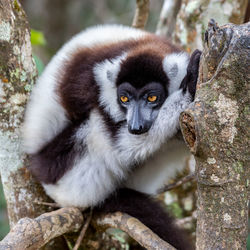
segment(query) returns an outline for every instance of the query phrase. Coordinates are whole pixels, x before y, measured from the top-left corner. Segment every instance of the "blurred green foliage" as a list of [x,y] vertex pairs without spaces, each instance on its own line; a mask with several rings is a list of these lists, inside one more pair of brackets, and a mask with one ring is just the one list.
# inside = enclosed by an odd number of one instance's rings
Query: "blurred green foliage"
[[38,71],[38,75],[40,76],[42,72],[43,71],[45,66],[44,65],[44,64],[40,58],[34,53],[33,52],[33,57]]
[[169,205],[167,205],[167,209],[170,214],[171,214],[176,218],[183,218],[183,209],[181,208],[179,203],[178,202],[174,202]]
[[31,44],[33,45],[44,46],[46,45],[46,41],[43,33],[37,30],[31,29]]
[[3,191],[3,189],[1,181],[0,182],[0,239],[1,241],[8,232],[9,232],[9,228],[7,216],[6,207],[6,203]]
[[[33,47],[43,47],[46,46],[47,43],[44,35],[43,32],[33,29],[31,29],[31,43]],[[33,51],[33,57],[38,71],[38,75],[40,76],[45,67],[43,62],[39,56],[35,53]],[[32,49],[35,50],[34,48]]]

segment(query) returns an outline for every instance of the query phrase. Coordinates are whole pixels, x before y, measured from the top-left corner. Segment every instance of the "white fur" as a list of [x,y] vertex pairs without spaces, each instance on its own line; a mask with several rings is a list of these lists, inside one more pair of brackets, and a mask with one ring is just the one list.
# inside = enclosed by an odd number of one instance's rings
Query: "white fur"
[[163,60],[163,68],[167,75],[170,80],[169,89],[168,87],[169,94],[171,94],[179,89],[181,83],[187,72],[187,68],[189,60],[189,55],[186,53],[183,52],[179,53],[174,53],[166,56]]
[[85,207],[94,206],[103,200],[114,190],[117,185],[116,180],[112,175],[112,173],[108,171],[104,164],[102,160],[98,158],[94,160],[90,155],[86,155],[75,164],[70,171],[66,172],[66,173],[55,185],[51,184],[43,184],[44,187],[47,194],[62,206],[75,206],[85,208]]
[[33,154],[39,151],[42,147],[59,133],[69,122],[66,117],[65,111],[59,102],[59,99],[55,91],[58,80],[60,70],[67,61],[71,60],[71,55],[78,49],[86,47],[93,47],[99,44],[108,44],[130,39],[138,39],[148,34],[146,32],[136,29],[119,25],[107,25],[103,26],[99,26],[93,27],[86,30],[73,37],[70,41],[65,44],[52,59],[37,82],[33,90],[29,103],[27,107],[23,129],[23,139],[24,149],[26,153]]
[[[125,135],[127,131],[123,131],[123,140],[120,141],[120,148],[125,147],[128,149],[123,152],[123,157],[127,157],[127,161],[135,159],[134,160],[140,161],[140,159],[146,159],[148,160],[137,168],[131,175],[126,185],[128,187],[150,194],[156,194],[157,190],[162,187],[167,180],[175,175],[177,170],[181,170],[184,166],[185,160],[190,153],[183,140],[171,139],[175,134],[179,128],[179,114],[188,106],[191,101],[189,93],[187,93],[183,96],[182,90],[178,90],[168,97],[161,109],[153,125],[147,134],[135,136],[129,134]],[[153,157],[148,157],[152,155],[153,153]]]
[[68,206],[72,205],[82,207],[94,206],[106,198],[111,192],[115,190],[119,182],[126,177],[128,170],[124,165],[120,165],[115,154],[112,143],[107,132],[101,116],[96,110],[93,110],[87,123],[87,124],[81,126],[75,136],[76,140],[76,144],[80,144],[84,143],[87,147],[85,155],[78,156],[70,170],[66,172],[62,178],[54,185],[50,184],[43,184],[46,191],[56,202],[63,206]]
[[[178,129],[179,125],[179,114],[187,107],[190,102],[190,98],[188,92],[184,97],[181,89],[174,93],[167,98],[159,112],[158,116],[148,133],[140,135],[133,135],[129,133],[127,127],[121,128],[116,144],[111,140],[101,116],[97,110],[93,110],[87,123],[81,126],[75,136],[77,145],[83,143],[87,145],[86,154],[78,157],[75,161],[74,166],[54,185],[50,185],[43,184],[46,191],[55,201],[63,206],[68,206],[72,205],[81,207],[94,206],[106,198],[117,186],[122,180],[126,179],[130,169],[134,163],[142,162],[158,150],[163,143],[168,143],[167,141],[174,136]],[[160,163],[157,168],[160,172],[154,174],[155,180],[150,181],[152,173],[149,171],[138,171],[127,185],[141,191],[153,193],[164,184],[164,179],[168,174],[172,175],[176,170],[177,164],[181,169],[183,160],[182,153],[175,159],[176,155],[175,150],[172,157],[170,153],[165,155],[169,158],[169,164],[165,168],[161,159],[155,160]],[[169,150],[174,144],[170,141],[162,150]],[[152,160],[145,164],[146,169],[154,164]],[[143,177],[146,185],[142,185]]]
[[175,138],[173,138],[162,145],[158,151],[144,163],[132,172],[127,181],[126,186],[132,189],[142,192],[150,194],[157,194],[157,191],[169,180],[175,176],[177,171],[181,171],[185,165],[186,160],[190,154],[190,152],[184,142],[185,141]]
[[182,90],[178,90],[168,97],[161,108],[157,117],[155,121],[150,129],[147,133],[139,135],[134,135],[129,133],[127,127],[123,127],[120,131],[118,138],[116,150],[119,157],[122,162],[139,162],[145,159],[153,153],[158,150],[161,145],[169,139],[173,137],[179,128],[179,115],[188,105],[191,102],[189,93],[187,93],[183,96]]
[[[81,126],[75,136],[77,145],[83,143],[87,145],[86,154],[78,157],[75,161],[74,166],[54,185],[50,185],[43,184],[46,191],[55,201],[63,206],[68,206],[72,205],[81,207],[94,206],[106,198],[110,193],[116,189],[118,183],[126,179],[132,165],[138,162],[142,162],[159,149],[162,144],[167,142],[178,130],[178,120],[180,112],[184,110],[190,102],[188,92],[184,97],[181,89],[168,97],[160,110],[157,118],[148,133],[140,135],[133,135],[129,133],[127,127],[122,128],[118,137],[119,139],[115,142],[111,140],[101,116],[97,110],[93,110],[87,123]],[[159,182],[157,186],[153,180],[149,182],[150,177],[146,176],[146,174],[152,175],[149,171],[138,172],[128,185],[137,189],[153,193],[164,183],[164,178],[169,174],[175,172],[171,169],[178,163],[183,163],[182,152],[179,156],[180,161],[171,158],[166,170],[161,162],[158,168],[160,172],[154,176]],[[141,177],[145,178],[145,185],[148,181],[148,188],[142,185],[143,180]],[[147,168],[154,163],[150,161],[144,165]],[[171,148],[173,144],[171,142],[165,147]],[[138,182],[138,187],[134,184]]]
[[52,67],[48,67],[43,74],[39,79],[37,83],[33,89],[31,97],[26,109],[25,120],[22,130],[23,132],[23,143],[25,152],[29,154],[33,154],[40,150],[43,146],[53,138],[65,127],[68,122],[66,117],[65,110],[61,107],[63,106],[59,103],[59,99],[55,92],[57,76],[55,70],[54,72]]
[[[78,157],[75,161],[74,165],[55,185],[49,184],[43,184],[46,191],[56,202],[63,206],[68,206],[72,205],[82,207],[94,206],[108,197],[109,194],[114,191],[121,181],[127,179],[131,166],[134,163],[142,161],[147,158],[160,148],[160,146],[175,134],[178,128],[178,120],[180,112],[188,106],[189,100],[189,94],[183,95],[181,89],[171,95],[164,103],[155,122],[148,133],[140,135],[133,135],[129,133],[127,127],[122,128],[119,135],[119,140],[115,143],[111,140],[109,135],[100,115],[97,110],[93,110],[87,123],[81,126],[75,136],[77,144],[86,143],[87,147],[85,155]],[[145,163],[145,171],[141,171],[136,172],[131,181],[127,183],[127,186],[142,191],[153,193],[164,184],[165,178],[171,177],[178,168],[182,168],[183,158],[186,152],[180,143],[173,147],[174,143],[170,142],[163,147],[165,159],[155,159],[163,153],[160,150],[153,159]],[[146,171],[158,163],[157,169],[159,172],[152,175],[152,171]],[[164,169],[164,161],[169,161]],[[179,148],[180,154],[176,155]]]
[[107,113],[109,113],[115,122],[118,122],[125,119],[124,113],[121,110],[119,104],[118,106],[117,97],[117,90],[115,82],[120,69],[120,65],[122,61],[126,58],[126,53],[123,53],[122,55],[115,58],[111,60],[104,60],[103,62],[96,64],[93,70],[95,78],[95,79],[100,88],[100,94],[99,99],[100,103],[104,108]]

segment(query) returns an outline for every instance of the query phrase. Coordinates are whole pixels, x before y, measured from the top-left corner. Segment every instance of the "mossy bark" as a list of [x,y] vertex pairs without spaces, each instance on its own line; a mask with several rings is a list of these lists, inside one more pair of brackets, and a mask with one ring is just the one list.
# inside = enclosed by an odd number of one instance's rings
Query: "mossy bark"
[[[26,168],[28,160],[21,148],[21,126],[23,119],[25,106],[31,90],[37,76],[37,71],[32,56],[29,26],[26,16],[18,0],[0,0],[0,173],[7,205],[9,221],[11,229],[17,223],[20,218],[27,217],[34,218],[48,210],[49,208],[35,203],[35,200],[40,199],[44,201],[49,200],[40,185],[32,177]],[[55,249],[51,243],[52,249]]]
[[200,64],[199,78],[194,106],[181,115],[181,127],[187,143],[195,156],[198,188],[198,207],[197,240],[196,245],[197,249],[246,249],[248,210],[248,196],[250,172],[249,165],[249,155],[247,151],[249,147],[249,97],[247,93],[250,80],[250,23],[238,26],[231,24],[220,27],[211,19],[205,36],[204,49]]

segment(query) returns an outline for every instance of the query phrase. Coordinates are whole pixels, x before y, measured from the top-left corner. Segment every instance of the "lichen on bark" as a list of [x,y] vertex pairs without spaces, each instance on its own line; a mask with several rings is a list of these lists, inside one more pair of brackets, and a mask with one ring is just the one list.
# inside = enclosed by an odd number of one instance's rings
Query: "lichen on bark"
[[21,218],[27,216],[32,218],[46,211],[44,206],[39,205],[33,202],[39,197],[47,199],[41,187],[31,176],[25,167],[29,163],[21,148],[21,126],[23,119],[25,106],[29,95],[30,88],[26,87],[34,84],[37,74],[36,68],[32,57],[32,53],[30,39],[29,27],[26,16],[18,1],[12,1],[0,0],[0,93],[0,173],[8,209],[9,222],[11,227]]
[[[249,107],[249,100],[247,94],[247,88],[250,78],[249,70],[250,58],[250,23],[237,26],[230,23],[219,28],[212,19],[205,36],[204,49],[200,64],[199,78],[194,106],[182,114],[181,124],[186,141],[195,155],[198,187],[198,213],[196,249],[246,249],[248,199],[247,192],[250,173],[247,152],[249,133],[248,129],[249,119],[249,113],[245,112]],[[192,122],[192,129],[185,129],[187,115]],[[190,137],[195,139],[195,143],[190,143]]]

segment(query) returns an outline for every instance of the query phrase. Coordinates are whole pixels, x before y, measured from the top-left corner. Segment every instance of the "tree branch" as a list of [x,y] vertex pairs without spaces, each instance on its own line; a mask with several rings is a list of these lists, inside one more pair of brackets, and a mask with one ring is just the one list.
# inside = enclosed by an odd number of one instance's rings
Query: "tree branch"
[[78,250],[78,248],[79,248],[84,237],[87,230],[92,217],[92,209],[90,213],[87,218],[87,219],[82,228],[78,238],[74,247],[73,250]]
[[171,246],[171,245],[164,241],[138,220],[136,218],[129,216],[131,215],[120,213],[122,212],[115,212],[117,213],[103,215],[94,217],[94,221],[93,219],[92,224],[97,230],[103,229],[101,230],[105,230],[110,227],[117,228],[118,228],[129,234],[132,238],[136,240],[139,244],[147,249],[159,249],[174,250],[175,248]]
[[136,0],[136,9],[135,14],[132,25],[133,27],[141,29],[144,29],[145,25],[146,25],[149,13],[149,0]]
[[171,184],[165,185],[163,188],[159,189],[157,193],[161,193],[171,190],[180,186],[184,184],[185,183],[192,181],[195,179],[195,175],[194,173],[189,175],[188,175],[182,178],[176,182]]
[[18,222],[12,229],[9,233],[0,243],[0,249],[30,250],[35,250],[40,248],[52,239],[53,239],[68,232],[78,231],[81,227],[83,223],[83,217],[81,212],[79,209],[71,207],[72,208],[64,208],[48,213],[43,214],[38,217],[34,219],[28,218],[27,217],[20,220]]
[[[48,213],[43,214],[34,219],[26,218],[21,219],[12,229],[8,235],[0,242],[0,249],[31,250],[39,249],[52,239],[64,234],[77,231],[83,226],[82,230],[82,235],[79,239],[81,242],[86,231],[92,215],[89,215],[87,220],[84,225],[83,225],[83,216],[79,208],[69,207],[68,208],[64,208]],[[148,249],[161,249],[172,250],[176,249],[160,238],[138,220],[135,218],[123,213],[117,212],[118,213],[95,215],[92,219],[91,224],[99,231],[105,231],[108,227],[118,228],[129,234],[131,237],[144,247]],[[79,243],[77,243],[74,249],[78,249]]]
[[164,0],[163,6],[161,12],[158,24],[157,25],[156,34],[159,35],[165,36],[169,38],[171,38],[173,37],[173,33],[175,29],[176,19],[178,13],[180,9],[182,0]]

